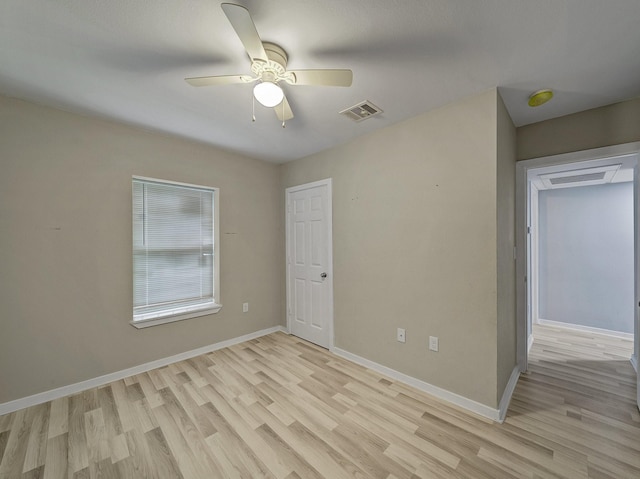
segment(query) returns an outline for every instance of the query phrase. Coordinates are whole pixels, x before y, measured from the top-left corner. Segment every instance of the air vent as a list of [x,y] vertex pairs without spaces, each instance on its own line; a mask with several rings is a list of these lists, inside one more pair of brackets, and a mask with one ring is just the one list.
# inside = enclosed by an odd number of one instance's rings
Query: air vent
[[548,189],[572,187],[597,185],[611,182],[620,168],[622,164],[614,164],[601,167],[595,167],[556,172],[538,175],[536,181],[538,189]]
[[552,178],[550,179],[550,183],[553,185],[590,181],[594,181],[603,180],[605,176],[605,172],[595,173],[585,174],[573,176]]
[[370,118],[384,112],[380,108],[376,106],[366,99],[365,101],[341,111],[340,114],[344,115],[349,118],[357,122]]

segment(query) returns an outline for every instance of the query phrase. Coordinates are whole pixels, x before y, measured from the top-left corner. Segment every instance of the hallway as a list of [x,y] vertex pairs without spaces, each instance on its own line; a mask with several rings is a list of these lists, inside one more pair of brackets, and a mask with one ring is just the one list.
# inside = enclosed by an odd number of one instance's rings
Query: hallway
[[636,405],[636,375],[629,360],[633,347],[633,341],[599,334],[549,326],[534,325],[533,332],[535,340],[529,355],[529,372],[522,375],[514,394],[505,424],[524,440],[537,444],[541,450],[553,455],[554,461],[564,462],[575,471],[575,477],[609,478],[640,477],[640,414]]

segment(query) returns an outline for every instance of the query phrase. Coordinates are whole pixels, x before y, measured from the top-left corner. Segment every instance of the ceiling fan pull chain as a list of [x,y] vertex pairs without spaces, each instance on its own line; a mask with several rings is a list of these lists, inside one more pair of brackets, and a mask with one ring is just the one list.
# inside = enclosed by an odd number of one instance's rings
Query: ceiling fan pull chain
[[255,98],[253,94],[252,95],[252,122],[254,122],[256,121],[255,112]]
[[285,128],[285,101],[284,97],[281,103],[282,103],[282,115],[283,119],[282,124],[282,128]]

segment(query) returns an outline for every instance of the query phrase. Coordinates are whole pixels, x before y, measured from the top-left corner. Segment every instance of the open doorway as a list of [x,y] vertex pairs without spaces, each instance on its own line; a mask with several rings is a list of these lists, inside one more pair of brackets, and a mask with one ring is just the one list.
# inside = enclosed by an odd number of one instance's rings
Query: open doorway
[[[631,361],[637,371],[637,359],[640,348],[638,329],[638,302],[640,298],[639,287],[640,253],[638,237],[638,220],[640,213],[638,193],[638,158],[640,150],[640,142],[519,162],[517,166],[516,191],[516,222],[518,250],[523,253],[517,255],[517,305],[518,323],[517,342],[518,364],[521,371],[527,371],[529,349],[531,345],[534,320],[538,321],[553,308],[558,312],[568,305],[563,304],[562,297],[547,289],[543,291],[539,286],[540,269],[540,224],[532,229],[532,221],[540,221],[540,207],[548,208],[550,202],[565,208],[580,195],[573,186],[574,193],[558,193],[566,184],[580,183],[584,186],[595,186],[599,184],[611,184],[612,179],[622,184],[631,180],[633,201],[633,230],[634,242],[632,262],[634,279],[632,294],[627,294],[626,312],[631,311],[634,343]],[[558,211],[554,210],[551,219],[547,216],[544,221],[558,221]],[[607,330],[612,325],[595,325],[583,325]],[[560,250],[555,251],[553,261],[559,261]],[[541,194],[544,190],[553,193],[543,193],[545,205],[541,205]],[[550,274],[547,262],[543,274]],[[545,251],[546,261],[549,261],[549,251]],[[571,281],[571,278],[563,277],[562,281]],[[579,316],[581,308],[574,308]],[[640,402],[640,387],[637,395]]]
[[[583,162],[560,166],[533,168],[528,171],[529,197],[529,279],[528,284],[530,301],[529,322],[600,333],[633,340],[634,326],[634,287],[633,166],[630,161],[620,162],[614,156],[609,164],[595,167]],[[528,342],[529,350],[531,346],[532,333]]]

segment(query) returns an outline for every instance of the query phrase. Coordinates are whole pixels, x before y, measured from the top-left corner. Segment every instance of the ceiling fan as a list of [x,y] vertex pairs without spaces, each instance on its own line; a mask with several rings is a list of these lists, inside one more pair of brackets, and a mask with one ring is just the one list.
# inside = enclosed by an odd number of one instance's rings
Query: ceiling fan
[[273,107],[277,116],[283,123],[294,116],[289,104],[279,83],[284,82],[291,85],[348,86],[352,84],[353,74],[351,70],[341,69],[286,70],[288,58],[286,52],[278,45],[261,40],[248,10],[242,6],[228,3],[222,3],[221,7],[245,48],[251,61],[251,69],[252,75],[229,75],[186,78],[185,81],[195,87],[218,85],[259,82],[255,85],[253,92],[255,99],[266,107]]

